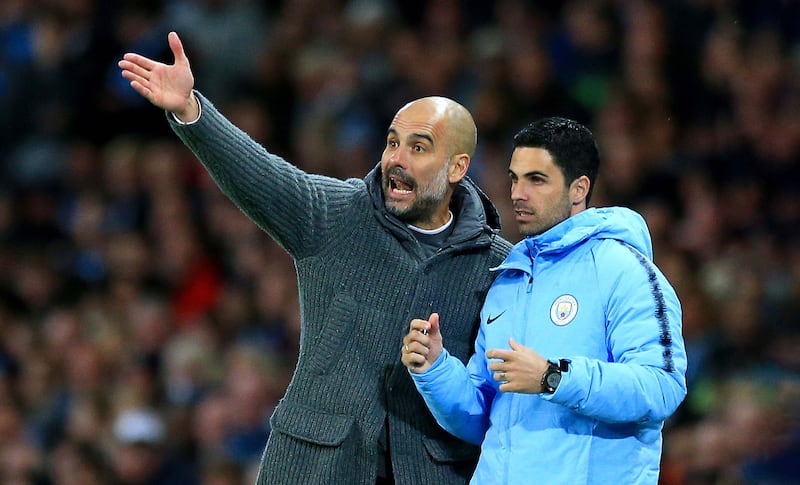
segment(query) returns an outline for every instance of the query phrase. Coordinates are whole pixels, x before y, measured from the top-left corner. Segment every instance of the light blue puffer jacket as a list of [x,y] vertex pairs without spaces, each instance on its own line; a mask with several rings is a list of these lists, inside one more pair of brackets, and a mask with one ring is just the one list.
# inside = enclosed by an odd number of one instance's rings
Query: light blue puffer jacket
[[[466,366],[445,352],[426,373],[410,375],[439,423],[450,432],[472,443],[482,443],[481,455],[472,484],[657,484],[664,421],[675,411],[686,395],[685,374],[687,363],[681,328],[681,308],[673,288],[652,261],[652,244],[645,221],[634,211],[618,207],[584,210],[538,236],[529,237],[518,243],[497,270],[499,274],[488,294],[481,313],[481,324],[473,355]],[[491,348],[509,348],[509,337],[552,360],[571,359],[571,364],[554,395],[500,392],[484,353]]]

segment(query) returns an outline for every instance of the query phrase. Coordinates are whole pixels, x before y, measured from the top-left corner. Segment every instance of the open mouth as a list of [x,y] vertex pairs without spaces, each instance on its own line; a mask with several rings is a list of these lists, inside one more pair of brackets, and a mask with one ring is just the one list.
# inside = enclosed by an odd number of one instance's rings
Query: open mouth
[[413,193],[413,187],[412,185],[401,180],[395,175],[391,175],[389,178],[389,189],[394,193],[402,195],[407,195]]
[[406,198],[410,197],[414,194],[416,186],[414,179],[406,175],[403,170],[398,167],[392,167],[386,174],[385,178],[387,197],[398,199]]

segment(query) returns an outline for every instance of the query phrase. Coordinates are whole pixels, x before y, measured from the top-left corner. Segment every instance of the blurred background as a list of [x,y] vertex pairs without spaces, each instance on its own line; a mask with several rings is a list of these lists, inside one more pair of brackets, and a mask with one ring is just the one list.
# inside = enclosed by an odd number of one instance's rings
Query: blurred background
[[288,382],[296,358],[299,327],[295,275],[291,259],[227,200],[168,127],[164,114],[133,93],[115,65],[124,52],[135,52],[172,63],[165,36],[172,29],[181,35],[200,90],[255,139],[305,170],[341,177],[361,177],[380,160],[387,125],[398,108],[415,97],[438,94],[455,98],[474,112],[480,143],[469,173],[495,201],[504,218],[504,236],[519,241],[509,202],[508,163],[513,132],[538,117],[561,114],[589,125],[600,143],[602,166],[592,205],[626,205],[645,215],[654,239],[655,259],[679,292],[684,312],[684,331],[690,362],[687,399],[665,427],[661,484],[800,484],[800,196],[800,3],[788,0],[478,0],[0,0],[0,484],[181,484],[225,485],[252,484],[269,429],[268,417]]

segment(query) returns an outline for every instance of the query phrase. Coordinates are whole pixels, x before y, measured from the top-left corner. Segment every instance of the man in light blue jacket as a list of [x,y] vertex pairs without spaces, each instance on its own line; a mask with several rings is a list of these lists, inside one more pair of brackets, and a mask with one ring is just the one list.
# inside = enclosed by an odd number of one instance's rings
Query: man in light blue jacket
[[565,118],[548,118],[526,126],[514,138],[514,149],[509,168],[512,200],[520,232],[524,237],[496,270],[497,275],[483,306],[474,352],[466,366],[443,347],[438,314],[432,314],[428,320],[414,319],[403,342],[402,360],[439,424],[454,435],[483,447],[471,484],[654,484],[658,482],[664,421],[675,411],[686,395],[685,374],[687,363],[681,328],[681,306],[673,288],[653,262],[651,238],[643,217],[622,207],[587,208],[599,165],[599,155],[593,135],[586,127]]

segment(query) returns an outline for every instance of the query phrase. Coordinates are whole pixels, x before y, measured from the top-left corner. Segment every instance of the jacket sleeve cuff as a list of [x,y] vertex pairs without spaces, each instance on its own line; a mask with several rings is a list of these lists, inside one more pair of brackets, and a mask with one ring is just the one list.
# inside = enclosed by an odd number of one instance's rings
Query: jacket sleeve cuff
[[168,112],[170,117],[176,124],[181,125],[191,125],[197,122],[200,118],[202,114],[202,103],[200,99],[199,93],[195,90],[192,91],[195,93],[195,98],[198,105],[198,113],[197,117],[193,120],[189,121],[183,121],[177,117],[177,115],[173,112]]
[[421,373],[415,373],[410,370],[408,371],[416,383],[424,384],[435,380],[442,372],[445,367],[443,364],[449,357],[449,352],[445,349],[443,349],[441,354],[429,369]]

